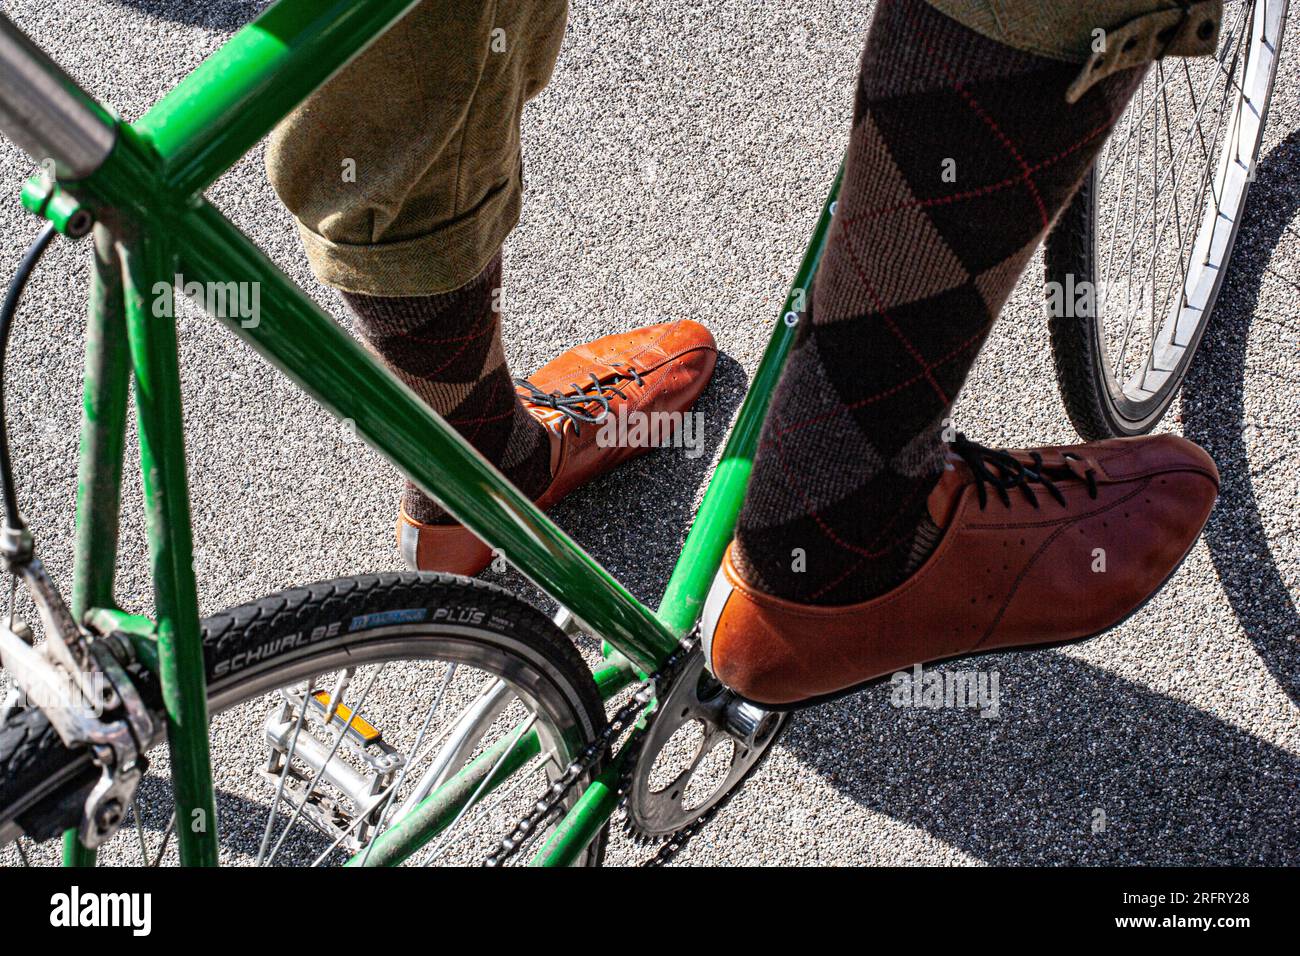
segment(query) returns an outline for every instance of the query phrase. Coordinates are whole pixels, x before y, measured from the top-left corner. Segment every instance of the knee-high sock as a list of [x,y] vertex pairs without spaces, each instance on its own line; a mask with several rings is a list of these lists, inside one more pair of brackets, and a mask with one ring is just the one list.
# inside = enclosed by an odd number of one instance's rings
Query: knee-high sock
[[926,512],[926,500],[943,466],[943,423],[988,332],[1042,237],[1074,192],[1142,76],[1141,68],[1120,72],[1098,83],[1073,105],[1064,96],[1080,67],[1021,52],[977,34],[916,0],[880,0],[862,58],[845,177],[831,234],[791,359],[774,397],[739,524],[734,558],[746,579],[766,592],[802,603],[851,604],[884,593],[900,583],[933,548],[938,535]]
[[[550,445],[544,427],[525,410],[515,391],[502,349],[500,312],[493,308],[501,282],[501,255],[497,254],[478,277],[459,289],[445,294],[414,297],[374,297],[345,292],[341,294],[355,315],[362,339],[397,375],[525,493],[537,498],[550,482]],[[402,504],[409,517],[425,523],[446,523],[452,520],[442,509],[408,482]]]

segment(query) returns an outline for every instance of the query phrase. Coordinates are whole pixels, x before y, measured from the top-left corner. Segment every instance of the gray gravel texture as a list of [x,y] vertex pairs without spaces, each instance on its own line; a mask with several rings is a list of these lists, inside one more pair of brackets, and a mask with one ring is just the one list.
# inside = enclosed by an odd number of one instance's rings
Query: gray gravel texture
[[[1163,424],[1206,445],[1224,473],[1224,493],[1203,538],[1165,590],[1122,627],[1078,647],[982,660],[1000,675],[1001,714],[992,720],[964,710],[894,709],[883,687],[799,714],[762,771],[678,860],[695,864],[1238,864],[1300,862],[1300,651],[1297,440],[1300,436],[1300,84],[1294,27],[1287,37],[1260,166],[1226,288],[1181,400]],[[556,519],[644,601],[657,601],[736,405],[756,364],[845,139],[857,58],[872,6],[860,0],[689,0],[671,3],[575,0],[556,79],[526,112],[527,193],[523,221],[507,245],[507,354],[521,374],[575,343],[645,323],[691,317],[710,325],[724,354],[703,404],[710,454],[695,459],[662,451],[596,483],[555,510]],[[296,583],[399,566],[391,535],[398,482],[385,465],[216,324],[190,311],[180,325],[202,607],[206,613]],[[46,563],[66,587],[71,558],[87,248],[60,243],[34,280],[9,355],[10,409],[22,499]],[[96,95],[132,119],[259,10],[260,3],[182,0],[10,0],[4,8]],[[955,419],[968,434],[994,446],[1064,442],[1074,437],[1055,390],[1035,264],[1019,286],[964,391]],[[328,310],[341,317],[341,304],[310,276],[290,219],[266,184],[258,148],[211,190],[212,199]],[[38,227],[15,198],[32,165],[7,142],[0,142],[0,183],[15,199],[0,205],[0,264],[11,269]],[[119,592],[124,607],[149,610],[138,478],[127,499]],[[616,832],[609,862],[630,863],[647,855]],[[539,600],[513,573],[487,575]]]

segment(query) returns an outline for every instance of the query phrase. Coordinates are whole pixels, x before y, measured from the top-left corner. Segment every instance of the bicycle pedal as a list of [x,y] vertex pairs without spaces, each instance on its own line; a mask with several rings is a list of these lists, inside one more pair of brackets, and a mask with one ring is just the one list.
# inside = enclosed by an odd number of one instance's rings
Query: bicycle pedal
[[[346,801],[323,792],[318,784],[308,793],[308,787],[314,781],[311,772],[304,773],[301,767],[292,766],[286,771],[274,771],[265,768],[261,770],[261,775],[289,807],[299,813],[301,819],[317,829],[346,851],[355,853],[363,844],[363,839],[370,829],[366,823],[358,824],[356,811],[346,805]],[[281,789],[281,773],[286,775]]]
[[277,789],[284,779],[284,798],[302,810],[302,815],[332,837],[346,836],[342,845],[350,845],[367,832],[375,820],[358,821],[375,815],[397,773],[406,764],[403,755],[383,739],[382,731],[373,723],[341,702],[330,709],[330,692],[313,688],[304,693],[302,688],[283,694],[281,702],[269,712],[263,728],[269,754],[261,774]]

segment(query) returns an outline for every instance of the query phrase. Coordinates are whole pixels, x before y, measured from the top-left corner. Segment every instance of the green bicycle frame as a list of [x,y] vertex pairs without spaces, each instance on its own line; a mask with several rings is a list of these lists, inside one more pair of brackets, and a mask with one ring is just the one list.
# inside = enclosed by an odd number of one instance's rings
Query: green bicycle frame
[[[33,178],[24,190],[23,202],[69,234],[83,211],[95,219],[95,261],[89,313],[78,490],[73,609],[79,620],[129,633],[144,663],[156,666],[162,686],[174,780],[179,852],[184,865],[215,865],[218,846],[189,507],[175,320],[154,314],[157,287],[171,288],[176,274],[201,283],[257,283],[261,306],[255,321],[215,316],[338,418],[354,422],[356,433],[627,660],[595,675],[606,697],[659,666],[696,624],[739,513],[766,408],[792,343],[829,230],[839,178],[828,196],[794,282],[657,612],[639,602],[452,429],[343,331],[201,194],[304,99],[412,7],[415,0],[280,0],[233,37],[134,124],[120,123],[73,84],[48,58],[31,46],[32,61],[56,81],[81,124],[112,139],[102,160],[85,170],[59,152],[53,134],[40,144],[59,170],[58,186]],[[148,533],[156,604],[153,623],[119,610],[113,594],[129,382],[135,386]],[[574,860],[613,813],[620,753],[559,825],[533,862],[559,866]],[[379,840],[369,862],[397,862],[437,831],[438,820],[455,809],[454,795],[440,790]],[[94,856],[65,836],[65,863],[93,863]],[[18,33],[0,16],[7,39]],[[446,786],[466,791],[460,776]]]

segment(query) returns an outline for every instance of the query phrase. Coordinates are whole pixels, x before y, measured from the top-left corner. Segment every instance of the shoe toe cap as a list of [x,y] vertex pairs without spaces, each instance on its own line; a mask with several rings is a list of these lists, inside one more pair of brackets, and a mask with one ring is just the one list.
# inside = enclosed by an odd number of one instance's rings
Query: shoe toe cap
[[[1217,498],[1217,472],[1194,444],[1182,443],[1200,454],[1188,454],[1188,466],[1156,471],[1124,486],[1111,503],[1063,529],[1036,558],[1006,612],[1004,637],[1056,630],[1061,638],[1070,639],[1108,630],[1125,620],[1149,600],[1176,571],[1203,529]],[[1058,620],[1060,607],[1071,608],[1072,621],[1062,629]]]
[[1101,452],[1097,457],[1109,475],[1119,479],[1166,473],[1186,472],[1200,474],[1210,482],[1217,491],[1220,479],[1217,467],[1210,455],[1199,444],[1177,435],[1165,433],[1157,435],[1128,439],[1119,439],[1101,443]]
[[662,331],[661,346],[670,352],[698,349],[716,350],[716,342],[713,335],[707,327],[695,320],[684,319],[652,327]]

